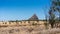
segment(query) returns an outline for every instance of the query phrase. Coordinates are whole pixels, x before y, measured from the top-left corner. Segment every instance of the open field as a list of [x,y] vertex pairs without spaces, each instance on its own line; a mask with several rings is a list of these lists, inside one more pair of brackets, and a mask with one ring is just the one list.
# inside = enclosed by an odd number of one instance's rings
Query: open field
[[0,30],[0,34],[60,34],[60,29],[59,28],[47,29],[44,28],[40,26],[18,26],[14,27],[1,27]]

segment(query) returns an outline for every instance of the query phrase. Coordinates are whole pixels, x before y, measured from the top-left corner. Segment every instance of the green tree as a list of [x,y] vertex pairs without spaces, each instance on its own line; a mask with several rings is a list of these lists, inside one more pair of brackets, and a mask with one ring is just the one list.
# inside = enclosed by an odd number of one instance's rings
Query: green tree
[[49,23],[51,26],[51,28],[53,28],[55,23],[55,17],[54,12],[50,10],[49,13]]
[[57,11],[58,13],[59,18],[58,16],[60,22],[60,0],[51,0],[52,5],[51,6],[49,12],[49,24],[50,22],[52,29],[53,27],[56,22],[55,23],[56,19],[57,15],[56,16]]
[[51,7],[54,12],[59,12],[59,21],[60,19],[60,0],[52,0],[52,6]]

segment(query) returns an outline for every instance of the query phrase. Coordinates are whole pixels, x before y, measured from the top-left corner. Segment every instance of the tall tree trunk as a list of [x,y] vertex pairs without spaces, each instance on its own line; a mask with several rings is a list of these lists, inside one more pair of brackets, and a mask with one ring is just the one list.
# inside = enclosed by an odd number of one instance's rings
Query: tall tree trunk
[[54,26],[54,24],[51,24],[51,28],[55,27]]

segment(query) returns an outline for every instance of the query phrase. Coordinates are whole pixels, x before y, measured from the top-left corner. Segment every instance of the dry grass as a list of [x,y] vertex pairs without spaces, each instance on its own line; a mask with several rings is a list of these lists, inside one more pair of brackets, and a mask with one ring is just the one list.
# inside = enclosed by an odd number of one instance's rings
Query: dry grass
[[22,26],[18,27],[4,27],[0,28],[0,34],[60,34],[60,29],[59,28],[47,29],[44,28],[40,26],[36,27],[38,26]]

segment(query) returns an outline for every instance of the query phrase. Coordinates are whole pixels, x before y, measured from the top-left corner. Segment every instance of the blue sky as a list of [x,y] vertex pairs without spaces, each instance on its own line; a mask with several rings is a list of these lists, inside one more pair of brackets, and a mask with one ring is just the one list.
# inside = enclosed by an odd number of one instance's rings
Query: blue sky
[[50,5],[50,0],[0,0],[0,20],[24,20],[28,19],[34,14],[36,14],[39,18],[40,19],[45,19],[45,13],[48,13],[48,11],[50,7],[51,3]]

